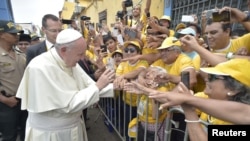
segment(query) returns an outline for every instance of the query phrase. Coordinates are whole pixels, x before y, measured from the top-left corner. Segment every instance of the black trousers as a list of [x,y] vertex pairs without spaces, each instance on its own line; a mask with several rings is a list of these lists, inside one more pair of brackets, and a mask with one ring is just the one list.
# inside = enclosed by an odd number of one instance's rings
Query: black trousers
[[14,107],[10,107],[0,102],[0,131],[2,134],[2,141],[16,141],[17,135],[17,128],[20,115],[21,111],[20,107],[20,103]]

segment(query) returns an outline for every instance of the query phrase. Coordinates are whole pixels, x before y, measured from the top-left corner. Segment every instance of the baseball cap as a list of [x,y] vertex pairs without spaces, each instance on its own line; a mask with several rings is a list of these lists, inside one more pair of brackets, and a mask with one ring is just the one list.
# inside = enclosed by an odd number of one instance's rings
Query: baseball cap
[[163,42],[161,45],[162,46],[156,49],[164,49],[174,46],[179,46],[180,48],[181,44],[180,41],[175,37],[167,37]]
[[175,35],[176,38],[180,38],[181,35],[189,35],[196,36],[196,34],[195,30],[190,27],[188,27],[184,29],[179,32],[178,31]]
[[180,23],[176,26],[175,31],[177,31],[181,29],[185,29],[186,28],[186,24],[182,23]]
[[15,33],[23,33],[23,30],[17,28],[15,24],[14,23],[10,21],[0,20],[0,32]]
[[31,37],[31,41],[33,41],[41,37],[39,36],[35,33],[31,33],[30,35]]
[[111,57],[114,57],[115,54],[121,54],[123,57],[123,54],[121,50],[119,49],[115,50],[113,53],[112,51]]
[[125,48],[130,44],[131,44],[138,47],[140,50],[141,48],[141,46],[139,42],[134,40],[132,41],[126,41],[124,44],[124,48]]
[[170,16],[163,15],[160,19],[161,20],[166,20],[171,21],[171,20]]
[[74,41],[82,37],[82,35],[79,31],[72,29],[65,29],[63,30],[58,34],[56,39],[56,43],[60,44],[69,43]]
[[249,76],[250,61],[247,59],[231,59],[231,60],[219,64],[214,67],[204,68],[200,68],[200,70],[206,73],[210,74],[226,76],[230,76],[235,79],[242,83],[243,84],[247,86],[250,86],[250,74]]

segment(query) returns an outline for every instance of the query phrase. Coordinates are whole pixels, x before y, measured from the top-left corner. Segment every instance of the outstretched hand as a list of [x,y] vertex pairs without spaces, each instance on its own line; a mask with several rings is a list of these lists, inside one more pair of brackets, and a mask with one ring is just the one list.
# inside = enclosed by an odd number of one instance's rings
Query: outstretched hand
[[140,61],[140,55],[136,55],[136,56],[125,58],[121,60],[124,62],[128,61],[132,63],[132,64],[138,61],[139,59]]
[[126,83],[124,86],[124,90],[130,93],[141,94],[142,94],[149,95],[147,94],[154,92],[152,91],[156,91],[155,90],[148,88],[142,85],[135,81],[133,81]]
[[185,103],[188,98],[188,97],[192,96],[192,94],[185,86],[181,81],[177,87],[177,91],[166,92],[162,92],[156,91],[149,94],[149,98],[152,98],[160,102],[160,103],[164,103],[161,106],[161,108],[175,106],[180,105]]
[[115,78],[115,72],[112,70],[108,69],[107,68],[99,78],[96,83],[96,85],[99,89],[100,90],[107,86],[108,84],[113,82]]

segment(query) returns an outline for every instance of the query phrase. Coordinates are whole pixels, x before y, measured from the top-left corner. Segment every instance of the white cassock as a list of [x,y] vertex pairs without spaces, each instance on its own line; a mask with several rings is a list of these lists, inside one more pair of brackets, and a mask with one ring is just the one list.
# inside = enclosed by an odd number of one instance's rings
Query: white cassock
[[111,83],[105,88],[100,91],[95,84],[95,83],[82,69],[78,64],[72,68],[66,68],[64,62],[59,56],[54,48],[49,51],[40,55],[32,60],[27,67],[17,92],[17,97],[22,99],[21,107],[24,111],[26,108],[29,114],[26,125],[26,134],[25,141],[87,141],[87,136],[84,122],[81,118],[82,110],[99,101],[99,97],[113,97],[113,86]]

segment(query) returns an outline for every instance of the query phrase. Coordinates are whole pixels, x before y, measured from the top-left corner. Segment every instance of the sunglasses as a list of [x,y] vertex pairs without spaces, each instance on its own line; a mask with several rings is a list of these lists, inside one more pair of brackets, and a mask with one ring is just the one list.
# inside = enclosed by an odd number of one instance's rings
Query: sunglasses
[[126,53],[131,52],[129,53],[133,53],[137,50],[134,48],[125,48],[124,51]]
[[211,82],[215,81],[216,80],[225,80],[225,77],[220,75],[215,75],[209,74],[208,77],[208,81]]

